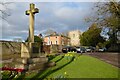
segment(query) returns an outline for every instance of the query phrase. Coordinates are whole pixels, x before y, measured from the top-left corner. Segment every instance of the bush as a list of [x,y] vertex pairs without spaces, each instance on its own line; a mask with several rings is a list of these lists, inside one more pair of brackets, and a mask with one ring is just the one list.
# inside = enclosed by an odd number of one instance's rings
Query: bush
[[120,46],[120,44],[112,44],[108,49],[108,51],[113,52],[120,52],[120,48],[119,50]]
[[48,61],[53,60],[51,59],[55,58],[55,55],[47,55],[48,59]]

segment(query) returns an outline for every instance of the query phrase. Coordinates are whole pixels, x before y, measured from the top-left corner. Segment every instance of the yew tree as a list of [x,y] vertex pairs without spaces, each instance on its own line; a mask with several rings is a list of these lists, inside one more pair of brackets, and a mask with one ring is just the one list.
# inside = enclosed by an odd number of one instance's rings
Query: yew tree
[[97,24],[96,25],[95,23],[91,25],[88,30],[83,33],[80,38],[80,41],[81,45],[86,46],[95,46],[100,42],[104,42],[103,36],[102,38],[100,34],[101,32],[101,28],[99,28],[98,29]]

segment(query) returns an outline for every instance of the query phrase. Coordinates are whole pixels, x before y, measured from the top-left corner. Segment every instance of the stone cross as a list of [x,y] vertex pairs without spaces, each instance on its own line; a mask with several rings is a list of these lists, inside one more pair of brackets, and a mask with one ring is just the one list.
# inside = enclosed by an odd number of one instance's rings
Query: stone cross
[[28,10],[26,11],[26,15],[29,15],[29,22],[30,20],[29,27],[29,35],[28,42],[34,42],[34,17],[35,13],[38,13],[39,11],[39,9],[37,8],[35,8],[35,4],[31,3],[30,6],[30,10]]

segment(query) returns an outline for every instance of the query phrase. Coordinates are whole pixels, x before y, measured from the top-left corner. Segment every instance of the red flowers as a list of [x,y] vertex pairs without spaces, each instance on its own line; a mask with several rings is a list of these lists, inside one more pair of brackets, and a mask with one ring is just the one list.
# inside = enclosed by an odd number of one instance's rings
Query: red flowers
[[6,70],[19,72],[23,72],[24,70],[25,69],[13,68],[2,67],[2,70]]

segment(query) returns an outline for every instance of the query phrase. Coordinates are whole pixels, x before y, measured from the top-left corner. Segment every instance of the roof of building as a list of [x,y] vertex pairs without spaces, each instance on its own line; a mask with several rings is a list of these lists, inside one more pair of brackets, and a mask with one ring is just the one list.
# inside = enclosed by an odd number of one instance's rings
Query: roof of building
[[68,36],[62,35],[60,36],[68,38],[70,39]]
[[55,36],[59,36],[59,34],[51,34],[44,37]]
[[51,34],[44,37],[56,36],[59,36],[68,38],[70,37],[60,34],[55,33]]

